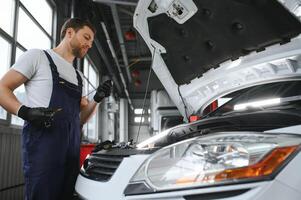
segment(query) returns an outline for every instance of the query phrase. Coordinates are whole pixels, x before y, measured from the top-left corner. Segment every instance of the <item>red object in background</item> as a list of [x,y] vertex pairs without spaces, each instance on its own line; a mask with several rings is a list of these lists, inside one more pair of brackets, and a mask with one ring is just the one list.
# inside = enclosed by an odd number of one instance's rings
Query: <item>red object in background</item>
[[88,154],[91,154],[92,150],[95,148],[95,144],[81,144],[80,151],[80,167],[81,167]]
[[133,78],[138,78],[140,75],[140,71],[135,69],[135,70],[132,71],[131,74]]
[[125,34],[125,38],[127,41],[131,41],[136,40],[136,33],[134,31],[130,30],[128,31],[126,31]]
[[142,83],[138,78],[137,80],[135,80],[134,84],[136,87],[140,87]]
[[191,115],[189,118],[189,122],[192,122],[197,121],[201,119],[201,117],[195,115]]
[[217,109],[218,107],[218,101],[216,100],[214,101],[210,104],[210,112],[211,112]]

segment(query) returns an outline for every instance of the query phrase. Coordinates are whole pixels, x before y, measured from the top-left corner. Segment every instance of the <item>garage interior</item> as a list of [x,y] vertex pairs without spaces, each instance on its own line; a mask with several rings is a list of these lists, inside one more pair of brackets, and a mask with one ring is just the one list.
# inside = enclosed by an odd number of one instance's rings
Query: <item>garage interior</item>
[[[0,73],[1,77],[13,64],[20,53],[32,48],[52,48],[60,42],[60,29],[65,20],[71,17],[76,17],[87,19],[96,26],[97,32],[93,45],[85,59],[75,61],[74,64],[88,76],[86,80],[95,82],[88,83],[90,90],[94,90],[96,86],[104,80],[111,79],[114,83],[114,88],[111,96],[99,107],[98,114],[83,128],[82,144],[95,143],[108,140],[117,142],[121,141],[136,140],[138,131],[139,135],[138,141],[142,141],[152,135],[149,122],[150,94],[152,90],[163,89],[163,87],[154,73],[151,73],[147,93],[146,89],[151,63],[151,53],[140,36],[133,27],[133,16],[138,0],[127,1],[103,0],[42,0],[34,3],[27,0],[6,0],[1,9],[2,14],[6,10],[5,18],[8,23],[1,23],[0,32],[1,47],[3,47],[1,53],[2,64]],[[21,133],[23,121],[7,113],[1,107],[0,133],[0,199],[11,200],[23,199],[24,185],[21,156]],[[30,27],[41,32],[42,37],[45,37],[50,46],[35,46],[38,42],[27,41],[31,36],[30,30],[22,30],[22,23],[28,23]],[[45,7],[49,18],[41,22],[42,11],[38,11],[39,7]],[[15,92],[20,100],[24,94],[24,88]],[[141,111],[144,102],[143,123],[139,129]],[[22,40],[22,34],[26,36]],[[143,101],[146,94],[146,102]]]
[[[110,95],[102,100],[95,113],[81,129],[81,146],[79,170],[74,192],[69,190],[73,200],[86,199],[164,199],[168,200],[181,199],[189,200],[204,199],[271,199],[280,200],[284,199],[299,200],[301,192],[300,187],[301,182],[295,171],[301,167],[301,124],[301,95],[299,90],[301,83],[301,0],[100,0],[3,0],[0,9],[0,78],[11,68],[24,52],[31,49],[53,49],[60,43],[60,30],[65,21],[70,18],[81,18],[90,22],[97,28],[92,47],[83,59],[76,58],[73,62],[74,67],[82,72],[86,97],[92,101],[99,85],[111,79],[113,85]],[[22,157],[25,135],[21,133],[25,122],[20,118],[11,114],[0,106],[0,200],[24,200],[25,184]],[[55,169],[64,169],[71,159],[60,155],[62,162],[44,162],[43,166],[59,163]],[[20,102],[26,102],[26,87],[22,86],[13,91]],[[76,112],[74,123],[80,127]],[[60,137],[56,137],[61,144],[66,145]],[[66,134],[68,139],[73,136]]]

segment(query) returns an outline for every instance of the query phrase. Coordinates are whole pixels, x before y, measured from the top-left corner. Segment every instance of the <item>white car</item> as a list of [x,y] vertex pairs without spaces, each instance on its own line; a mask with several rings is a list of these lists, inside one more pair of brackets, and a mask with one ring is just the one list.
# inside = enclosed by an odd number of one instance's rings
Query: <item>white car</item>
[[[81,199],[136,200],[140,199],[155,200],[210,200],[216,199],[239,200],[301,200],[301,177],[299,173],[301,166],[301,45],[301,24],[298,18],[301,9],[299,0],[152,0],[140,0],[134,15],[134,25],[148,45],[153,57],[152,67],[182,115],[187,119],[191,115],[203,116],[201,120],[177,126],[164,131],[131,149],[127,148],[116,148],[95,152],[87,158],[76,183],[76,191]],[[232,99],[212,112],[206,113],[207,107],[222,96]]]

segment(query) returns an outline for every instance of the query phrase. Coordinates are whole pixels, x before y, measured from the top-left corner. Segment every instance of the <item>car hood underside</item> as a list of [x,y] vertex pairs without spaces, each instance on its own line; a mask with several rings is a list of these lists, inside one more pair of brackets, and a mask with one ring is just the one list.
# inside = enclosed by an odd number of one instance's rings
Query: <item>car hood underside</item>
[[299,64],[299,55],[301,51],[301,40],[297,37],[301,31],[301,23],[293,13],[299,8],[292,4],[293,0],[287,0],[282,3],[275,0],[159,0],[143,0],[138,3],[134,17],[134,24],[148,46],[153,56],[153,62],[152,67],[172,99],[183,115],[187,116],[202,110],[214,100],[219,97],[244,88],[260,84],[292,79],[299,79],[301,74],[301,68]]

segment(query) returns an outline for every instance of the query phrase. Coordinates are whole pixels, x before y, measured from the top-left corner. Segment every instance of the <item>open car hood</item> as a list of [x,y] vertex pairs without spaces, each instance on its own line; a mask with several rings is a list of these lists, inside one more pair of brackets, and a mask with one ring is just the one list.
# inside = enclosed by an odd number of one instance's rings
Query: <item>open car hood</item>
[[292,79],[301,79],[301,40],[298,36],[301,31],[301,25],[298,16],[301,9],[298,0],[175,0],[139,0],[134,16],[134,25],[145,41],[151,51],[153,58],[152,68],[183,116],[187,117],[194,113],[202,111],[215,99],[238,90],[255,85]]

